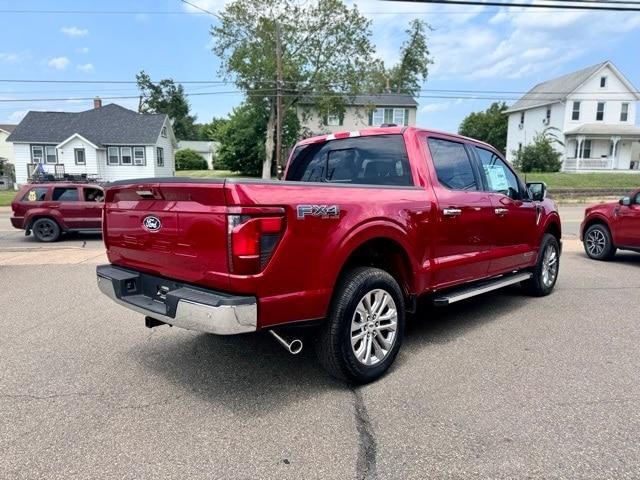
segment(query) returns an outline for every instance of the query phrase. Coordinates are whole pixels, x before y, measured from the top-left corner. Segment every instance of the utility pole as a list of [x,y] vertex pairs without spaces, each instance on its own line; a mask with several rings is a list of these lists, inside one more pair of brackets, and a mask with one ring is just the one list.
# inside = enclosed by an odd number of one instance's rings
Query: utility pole
[[277,82],[276,105],[276,143],[275,141],[276,154],[275,158],[277,177],[280,178],[282,171],[282,134],[283,118],[284,114],[283,110],[282,91],[283,82],[282,49],[282,45],[281,30],[279,22],[276,19],[276,54]]

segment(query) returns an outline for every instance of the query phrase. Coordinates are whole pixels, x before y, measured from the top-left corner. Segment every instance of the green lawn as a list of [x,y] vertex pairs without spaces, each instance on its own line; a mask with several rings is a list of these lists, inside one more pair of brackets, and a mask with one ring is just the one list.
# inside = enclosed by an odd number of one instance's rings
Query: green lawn
[[16,193],[15,191],[0,191],[0,206],[9,206],[11,203]]
[[236,178],[241,177],[250,178],[246,175],[243,175],[238,173],[226,170],[184,170],[180,171],[176,171],[176,175],[179,176],[197,178],[229,178],[234,177]]
[[[545,182],[550,190],[561,188],[614,188],[631,189],[640,187],[640,174],[608,173],[566,173],[558,172],[556,173],[530,173],[526,174],[526,181],[529,182],[541,181]],[[525,178],[525,174],[521,174],[522,178]]]

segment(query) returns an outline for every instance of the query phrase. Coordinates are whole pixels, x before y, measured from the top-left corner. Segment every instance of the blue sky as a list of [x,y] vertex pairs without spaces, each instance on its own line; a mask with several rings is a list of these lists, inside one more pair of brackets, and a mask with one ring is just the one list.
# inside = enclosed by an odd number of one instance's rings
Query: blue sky
[[[373,37],[379,56],[389,63],[394,63],[406,27],[412,18],[419,17],[433,25],[428,44],[435,61],[424,89],[517,92],[504,94],[508,103],[540,81],[608,59],[612,60],[634,85],[640,89],[640,13],[626,13],[526,10],[514,8],[426,5],[368,0],[355,2],[372,22]],[[132,80],[142,68],[154,79],[171,78],[178,80],[221,80],[218,73],[219,61],[211,52],[210,25],[218,20],[208,15],[194,14],[194,10],[176,0],[130,0],[92,1],[0,0],[3,33],[0,45],[0,79],[81,80]],[[0,102],[0,122],[18,122],[28,110],[53,110],[76,111],[90,108],[91,100],[76,100],[83,97],[136,96],[134,84],[28,84],[0,83],[0,100],[46,98],[73,98],[65,101]],[[454,132],[467,113],[488,107],[492,99],[428,98],[419,98],[418,125]],[[242,100],[242,94],[219,94],[190,96],[191,106],[199,121],[209,121],[212,117],[225,115]],[[152,12],[178,12],[173,14],[9,13],[5,10],[84,10]],[[227,92],[236,88],[232,85],[184,85],[189,93]],[[190,0],[214,12],[224,7],[225,0]],[[134,98],[104,101],[115,102],[135,109],[138,103]],[[423,92],[425,96],[457,96],[440,92]]]

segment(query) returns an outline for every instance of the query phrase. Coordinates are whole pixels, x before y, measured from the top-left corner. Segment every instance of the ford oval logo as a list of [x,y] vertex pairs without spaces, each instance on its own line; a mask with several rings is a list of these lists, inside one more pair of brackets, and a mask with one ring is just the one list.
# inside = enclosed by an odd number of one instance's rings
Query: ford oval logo
[[145,229],[150,232],[155,232],[160,230],[162,226],[161,220],[158,217],[154,216],[146,216],[143,220],[142,224]]

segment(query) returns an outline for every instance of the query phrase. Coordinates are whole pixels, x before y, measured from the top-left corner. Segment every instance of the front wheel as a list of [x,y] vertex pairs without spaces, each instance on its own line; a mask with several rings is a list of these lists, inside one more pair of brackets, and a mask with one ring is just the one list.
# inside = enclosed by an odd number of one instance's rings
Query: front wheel
[[609,229],[605,225],[599,224],[593,224],[584,232],[584,239],[583,243],[586,254],[591,258],[597,260],[608,260],[614,256],[616,249],[613,243]]
[[347,273],[336,288],[329,316],[322,327],[316,343],[316,350],[320,362],[327,371],[335,377],[359,384],[371,382],[383,375],[393,363],[401,346],[404,327],[404,302],[402,292],[396,280],[386,271],[375,268],[356,268]]
[[544,296],[550,294],[554,288],[556,283],[559,271],[560,250],[558,241],[552,234],[545,234],[542,241],[538,256],[538,261],[532,271],[532,277],[528,280],[523,282],[523,286],[528,293],[535,296]]

